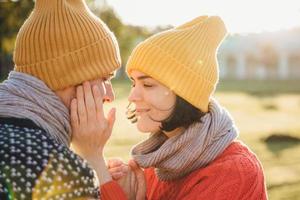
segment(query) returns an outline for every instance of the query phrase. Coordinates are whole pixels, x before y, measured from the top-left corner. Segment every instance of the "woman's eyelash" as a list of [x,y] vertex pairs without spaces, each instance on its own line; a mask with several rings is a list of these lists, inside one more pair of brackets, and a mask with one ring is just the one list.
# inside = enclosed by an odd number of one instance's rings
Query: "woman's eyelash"
[[[148,88],[153,87],[153,85],[147,84],[143,84],[143,86]],[[135,87],[135,84],[133,83],[132,82],[131,87]]]

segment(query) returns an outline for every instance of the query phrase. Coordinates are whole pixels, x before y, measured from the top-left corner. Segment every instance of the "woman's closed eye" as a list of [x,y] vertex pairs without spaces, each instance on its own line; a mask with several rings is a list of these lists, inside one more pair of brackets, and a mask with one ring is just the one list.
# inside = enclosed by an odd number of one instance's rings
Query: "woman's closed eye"
[[[154,86],[153,84],[147,83],[142,83],[143,87],[148,88],[150,88]],[[137,85],[133,82],[132,81],[131,87],[135,87]]]
[[143,86],[147,88],[150,88],[154,86],[152,84],[144,83]]

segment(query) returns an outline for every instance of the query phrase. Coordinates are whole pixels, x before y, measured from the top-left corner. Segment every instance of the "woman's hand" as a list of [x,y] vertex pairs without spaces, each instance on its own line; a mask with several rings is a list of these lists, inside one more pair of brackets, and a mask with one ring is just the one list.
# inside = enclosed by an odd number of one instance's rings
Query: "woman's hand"
[[119,158],[116,158],[108,160],[107,165],[109,172],[113,180],[117,181],[121,178],[127,174],[130,169],[129,166],[120,159]]
[[103,149],[107,141],[111,135],[113,127],[115,120],[115,108],[111,109],[106,118],[103,111],[103,99],[100,90],[97,85],[91,86],[90,82],[84,82],[83,86],[78,86],[76,89],[76,99],[73,99],[71,103],[71,115],[72,137],[72,147],[79,155],[88,160],[88,158],[92,157],[96,154],[98,155],[103,153]]
[[114,180],[116,180],[122,188],[129,199],[140,200],[145,200],[146,196],[146,182],[143,170],[142,170],[134,160],[130,160],[128,165],[123,162],[122,160],[118,159],[112,159],[108,161],[108,166],[110,174]]
[[106,166],[105,161],[103,155],[103,150],[106,143],[109,138],[110,138],[115,120],[115,109],[111,109],[106,118],[103,111],[103,96],[100,90],[97,85],[91,86],[90,82],[86,82],[81,86],[76,87],[76,99],[73,99],[71,103],[71,117],[72,135],[72,139],[71,148],[79,155],[83,158],[86,159],[91,166],[96,172],[101,185],[107,182],[111,181],[111,177]]

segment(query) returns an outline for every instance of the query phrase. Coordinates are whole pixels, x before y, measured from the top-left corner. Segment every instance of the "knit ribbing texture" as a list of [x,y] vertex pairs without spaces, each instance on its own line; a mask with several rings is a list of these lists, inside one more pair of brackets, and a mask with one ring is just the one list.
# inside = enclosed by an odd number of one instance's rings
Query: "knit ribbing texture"
[[54,90],[58,90],[66,88],[70,86],[74,86],[88,80],[92,80],[103,77],[120,67],[121,64],[118,43],[114,35],[104,23],[89,10],[84,0],[74,0],[70,1],[64,0],[36,0],[35,6],[29,17],[22,26],[17,36],[14,53],[15,71],[27,73],[38,78],[46,83],[48,87]]

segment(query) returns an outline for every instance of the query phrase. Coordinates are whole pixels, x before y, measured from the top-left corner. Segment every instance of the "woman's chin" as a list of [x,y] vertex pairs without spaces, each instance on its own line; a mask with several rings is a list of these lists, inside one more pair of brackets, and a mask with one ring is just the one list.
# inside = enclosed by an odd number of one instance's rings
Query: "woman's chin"
[[137,122],[137,128],[140,132],[147,133],[152,133],[156,132],[160,130],[159,128],[159,124],[157,123],[153,124],[155,123],[151,122],[153,123],[145,121],[141,119],[140,118]]

